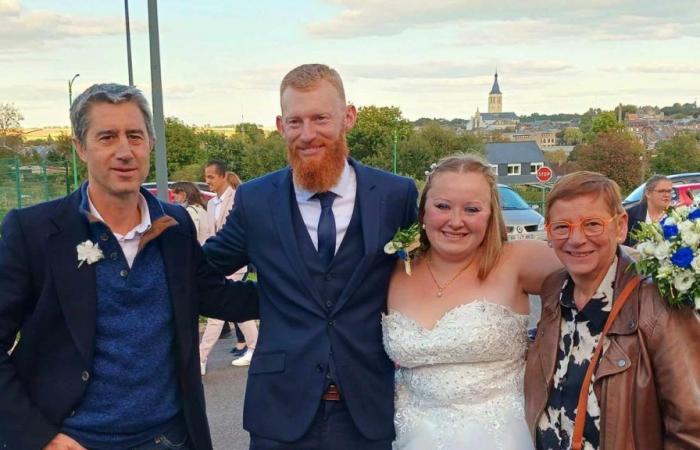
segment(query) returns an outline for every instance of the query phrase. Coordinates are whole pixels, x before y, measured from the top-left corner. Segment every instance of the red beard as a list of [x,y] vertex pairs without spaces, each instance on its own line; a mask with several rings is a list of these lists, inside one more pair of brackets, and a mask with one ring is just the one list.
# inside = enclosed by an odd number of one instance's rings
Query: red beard
[[322,146],[326,149],[318,157],[311,159],[305,159],[299,156],[297,151],[298,145],[294,144],[288,147],[288,159],[293,171],[293,177],[295,184],[305,189],[310,192],[325,192],[337,184],[344,168],[348,153],[347,146],[344,133],[335,141],[333,141],[322,138],[317,138],[309,146]]

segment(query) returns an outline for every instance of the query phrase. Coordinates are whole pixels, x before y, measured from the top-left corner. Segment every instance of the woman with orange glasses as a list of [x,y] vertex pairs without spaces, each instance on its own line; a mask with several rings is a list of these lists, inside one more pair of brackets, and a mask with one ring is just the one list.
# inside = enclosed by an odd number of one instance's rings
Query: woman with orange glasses
[[549,276],[544,283],[542,297],[542,313],[535,342],[529,349],[525,379],[525,406],[527,422],[538,449],[700,449],[700,345],[700,319],[690,307],[683,309],[671,308],[650,280],[640,280],[629,266],[633,262],[620,245],[626,237],[628,216],[621,206],[619,189],[616,183],[600,174],[591,172],[577,172],[565,176],[556,183],[547,200],[546,225],[549,242],[566,268]]

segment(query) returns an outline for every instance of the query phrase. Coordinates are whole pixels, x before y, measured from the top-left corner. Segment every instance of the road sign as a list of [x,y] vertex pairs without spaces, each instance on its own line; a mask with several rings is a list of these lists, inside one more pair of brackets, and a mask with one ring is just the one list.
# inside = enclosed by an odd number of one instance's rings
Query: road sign
[[536,175],[537,180],[543,183],[548,181],[552,179],[553,174],[552,169],[546,166],[542,166],[537,170]]

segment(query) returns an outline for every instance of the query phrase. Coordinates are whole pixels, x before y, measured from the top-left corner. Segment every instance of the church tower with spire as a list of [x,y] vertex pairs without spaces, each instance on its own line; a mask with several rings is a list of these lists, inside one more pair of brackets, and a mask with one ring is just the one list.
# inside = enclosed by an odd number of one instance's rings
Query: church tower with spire
[[488,100],[488,113],[502,113],[502,94],[499,87],[498,82],[498,75],[496,70],[494,77],[494,81]]

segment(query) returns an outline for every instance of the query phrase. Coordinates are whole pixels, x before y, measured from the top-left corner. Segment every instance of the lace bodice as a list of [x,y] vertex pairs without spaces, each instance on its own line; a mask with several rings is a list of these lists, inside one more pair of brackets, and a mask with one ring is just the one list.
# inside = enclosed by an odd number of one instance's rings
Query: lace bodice
[[[385,315],[382,320],[384,345],[388,355],[399,367],[396,373],[396,413],[395,422],[397,434],[396,448],[446,448],[483,448],[476,443],[490,442],[491,448],[512,449],[532,448],[524,421],[523,394],[524,359],[528,344],[527,337],[528,316],[517,314],[501,305],[484,300],[478,300],[458,306],[449,311],[430,329],[426,329],[412,319],[397,311]],[[511,429],[515,423],[519,430],[514,434]],[[416,433],[421,438],[416,442]],[[455,439],[462,444],[456,446]]]

